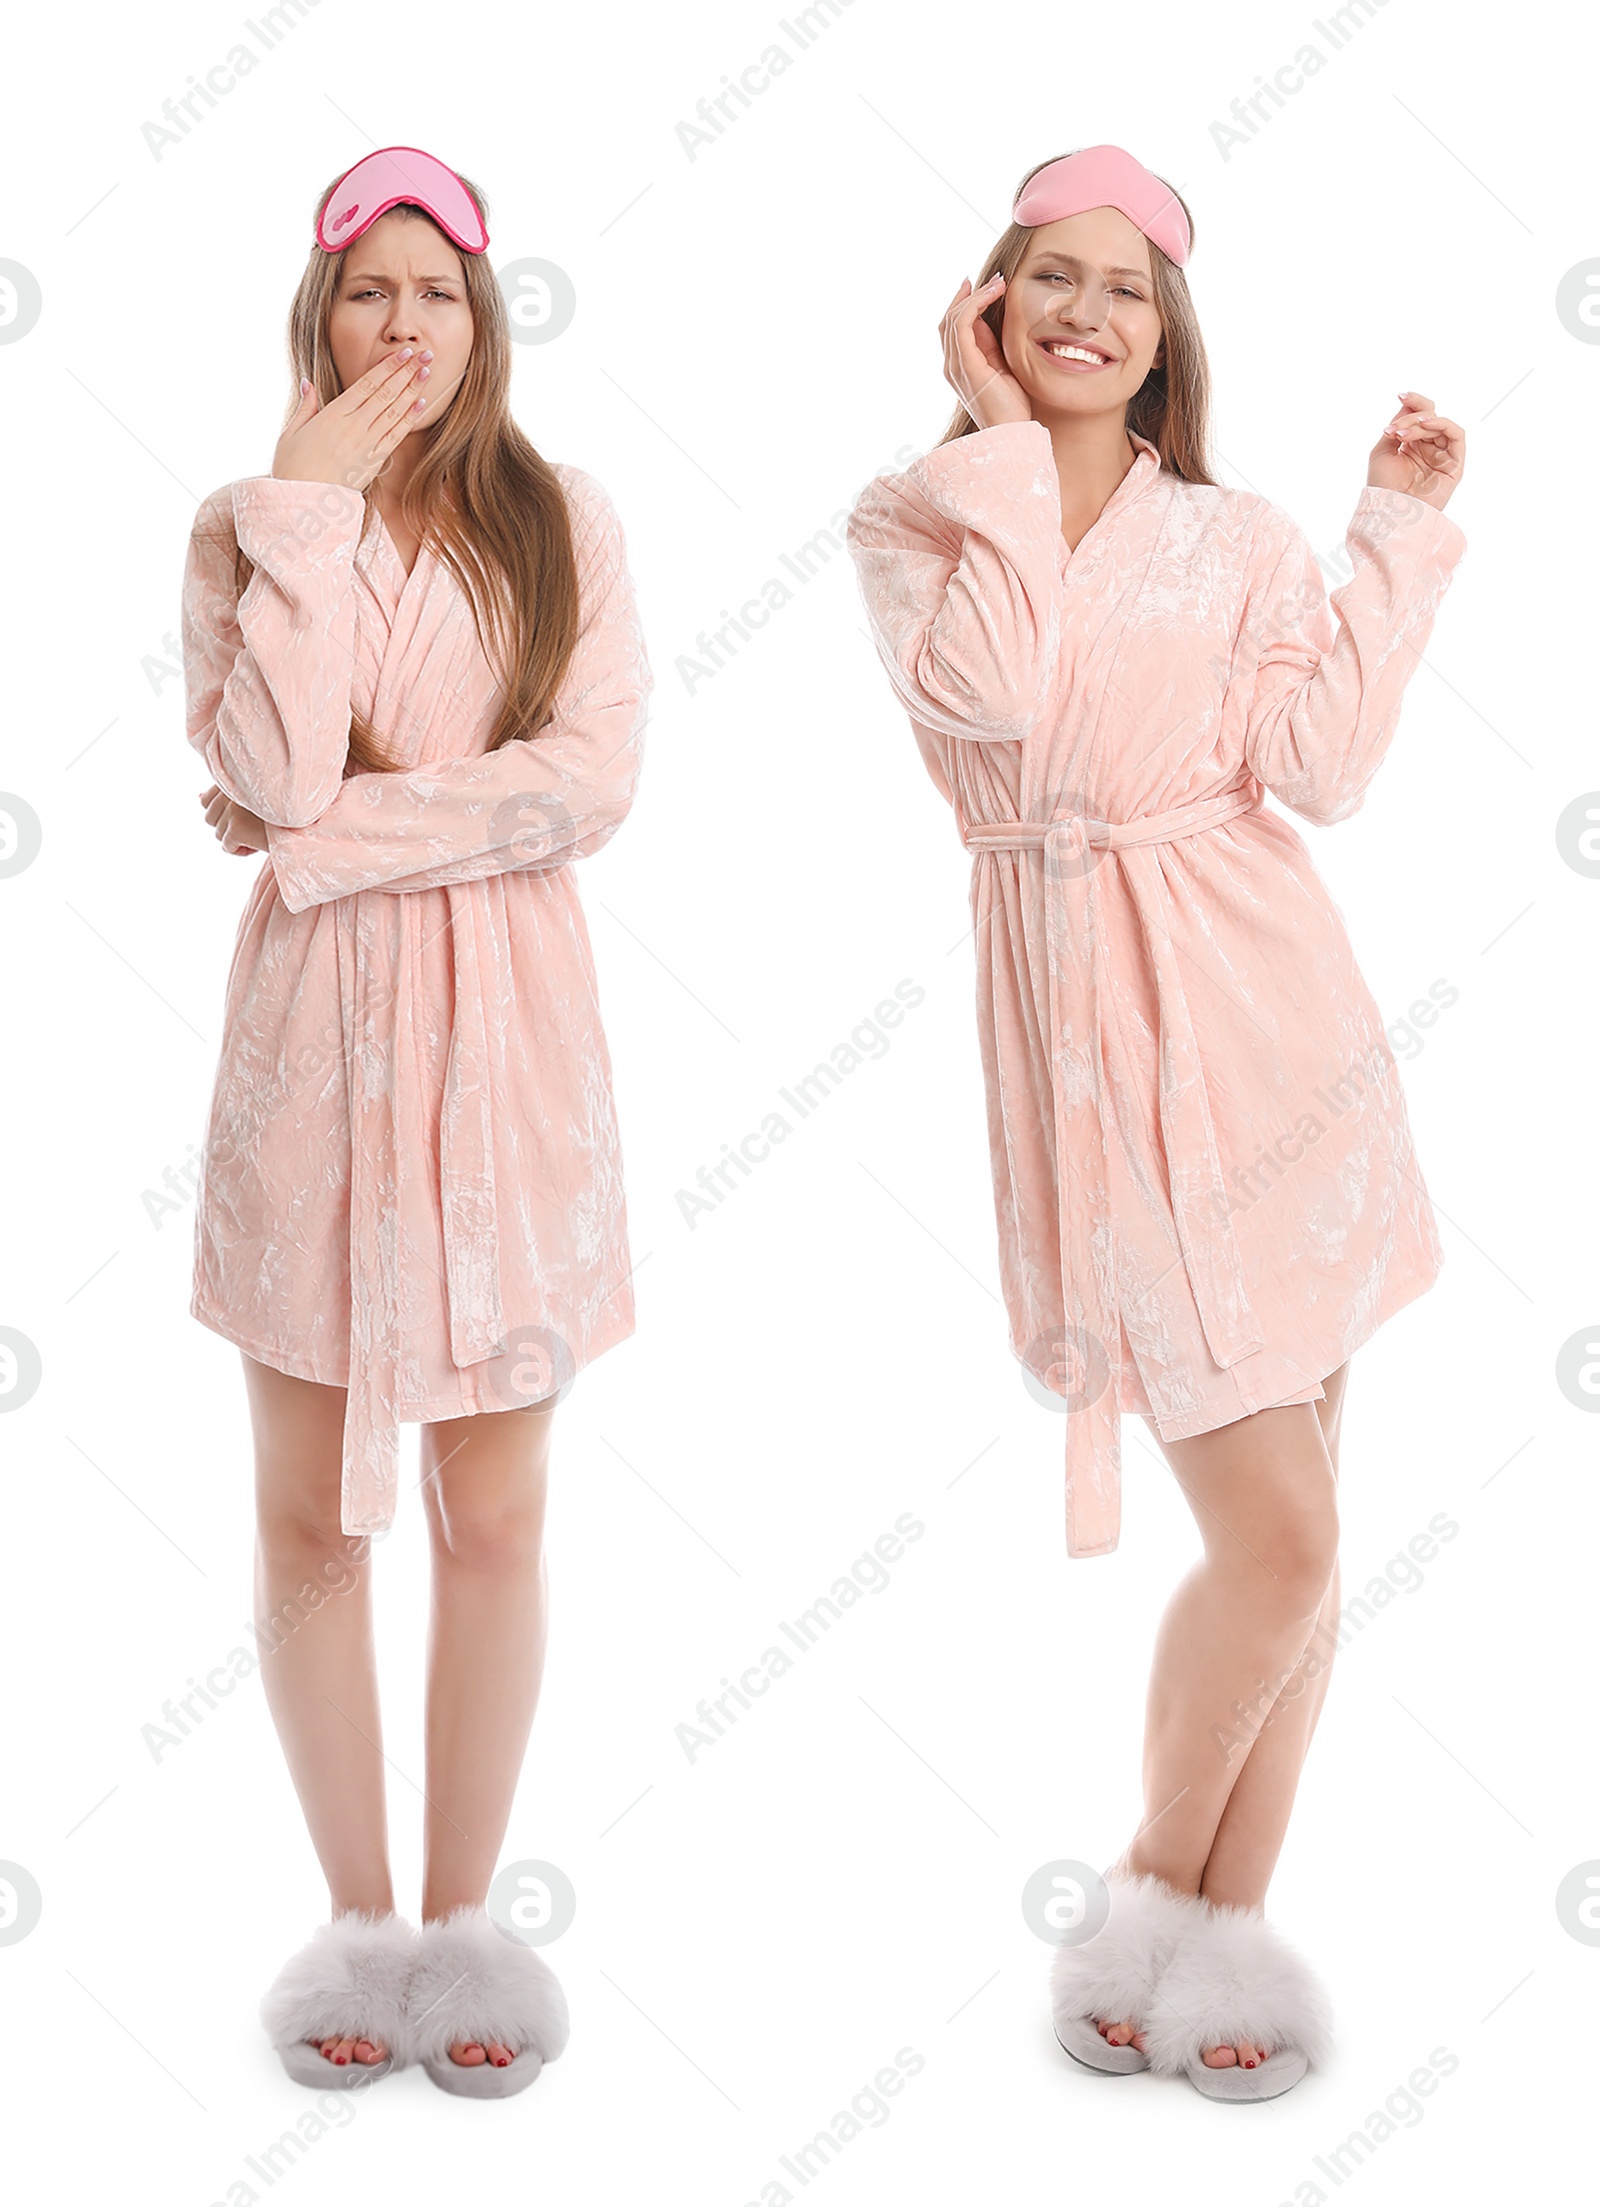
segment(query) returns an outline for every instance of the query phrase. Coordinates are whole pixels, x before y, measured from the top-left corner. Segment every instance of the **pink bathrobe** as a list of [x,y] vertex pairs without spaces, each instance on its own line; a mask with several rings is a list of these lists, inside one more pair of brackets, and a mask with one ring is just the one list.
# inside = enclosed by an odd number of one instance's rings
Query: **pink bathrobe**
[[1332,899],[1297,831],[1261,802],[1263,786],[1306,819],[1332,823],[1355,812],[1394,735],[1402,696],[1466,539],[1453,520],[1407,493],[1364,487],[1346,536],[1353,576],[1329,601],[1307,538],[1278,507],[1247,491],[1189,484],[1162,470],[1156,446],[1134,436],[1135,461],[1078,547],[1067,550],[1049,432],[1033,421],[974,432],[867,486],[849,522],[849,540],[881,660],[972,858],[971,903],[1001,1271],[1014,1353],[1066,1405],[1067,1547],[1074,1557],[1110,1553],[1119,1539],[1121,1410],[1149,1415],[1164,1441],[1211,1430],[1263,1407],[1322,1398],[1322,1380],[1436,1276],[1443,1256],[1384,1028]]
[[[580,635],[546,731],[487,751],[501,694],[457,583],[424,546],[408,578],[390,534],[352,488],[255,476],[226,486],[203,504],[191,540],[182,595],[189,738],[222,790],[267,823],[268,852],[255,877],[234,949],[197,1212],[192,1315],[261,1361],[293,1375],[347,1388],[340,1509],[347,1535],[384,1530],[395,1516],[399,1424],[512,1408],[545,1398],[634,1327],[620,1149],[592,959],[572,861],[609,842],[634,799],[650,681],[618,521],[603,488],[578,468],[560,466],[581,576]],[[343,777],[352,705],[406,762],[401,772]],[[231,539],[234,532],[256,569],[236,603]]]

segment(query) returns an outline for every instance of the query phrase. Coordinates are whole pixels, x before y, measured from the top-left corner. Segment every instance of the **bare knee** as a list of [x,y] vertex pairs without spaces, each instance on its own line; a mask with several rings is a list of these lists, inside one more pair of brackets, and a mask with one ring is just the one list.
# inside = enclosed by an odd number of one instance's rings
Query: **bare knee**
[[1286,1616],[1311,1618],[1316,1614],[1331,1583],[1337,1561],[1339,1532],[1337,1509],[1332,1497],[1308,1499],[1274,1513],[1269,1523],[1252,1533],[1250,1545],[1268,1577],[1266,1599]]
[[436,1560],[474,1571],[516,1573],[538,1567],[542,1548],[543,1506],[540,1494],[512,1491],[498,1481],[477,1483],[467,1478],[444,1485],[437,1477],[426,1482],[428,1520],[431,1543]]
[[463,1508],[447,1504],[430,1517],[430,1535],[436,1559],[473,1572],[520,1573],[537,1568],[542,1548],[542,1519],[537,1511],[514,1505],[501,1508],[469,1505]]
[[324,1482],[297,1479],[280,1482],[257,1480],[257,1531],[263,1555],[289,1570],[320,1571],[326,1576],[342,1576],[344,1583],[368,1561],[370,1543],[367,1537],[347,1535],[342,1531],[340,1486],[336,1464],[330,1479]]

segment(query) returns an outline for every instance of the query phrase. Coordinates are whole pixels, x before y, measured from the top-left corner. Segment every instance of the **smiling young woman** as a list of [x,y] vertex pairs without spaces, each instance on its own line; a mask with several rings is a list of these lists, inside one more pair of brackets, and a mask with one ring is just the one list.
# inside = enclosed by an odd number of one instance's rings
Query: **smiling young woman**
[[1121,148],[1100,145],[1032,169],[976,286],[964,281],[941,322],[946,377],[961,401],[942,442],[917,463],[867,486],[848,536],[881,661],[973,860],[971,897],[1002,1275],[1014,1353],[1066,1412],[1067,1542],[1072,1556],[1106,1555],[1119,1540],[1119,1413],[1144,1416],[1194,1513],[1203,1549],[1160,1626],[1146,1711],[1144,1820],[1105,1881],[1098,1929],[1056,1955],[1052,2004],[1062,2046],[1092,2068],[1180,2072],[1212,2097],[1268,2098],[1292,2086],[1328,2044],[1322,1989],[1262,1913],[1327,1678],[1338,1598],[1336,1486],[1340,1413],[1352,1351],[1435,1278],[1442,1254],[1383,1023],[1307,846],[1262,791],[1317,823],[1355,812],[1393,737],[1403,691],[1466,539],[1442,510],[1463,472],[1463,433],[1412,392],[1374,444],[1347,537],[1352,577],[1329,603],[1305,535],[1268,499],[1217,484],[1207,462],[1208,367],[1186,277],[1190,214],[1173,190]]

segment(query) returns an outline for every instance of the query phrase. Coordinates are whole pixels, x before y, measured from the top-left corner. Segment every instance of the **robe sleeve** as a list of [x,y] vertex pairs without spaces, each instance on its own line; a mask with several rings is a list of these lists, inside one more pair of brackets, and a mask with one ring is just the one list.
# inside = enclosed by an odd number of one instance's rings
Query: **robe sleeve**
[[[337,794],[348,750],[355,631],[354,552],[366,516],[363,494],[346,486],[269,478],[242,479],[204,501],[191,532],[183,583],[181,627],[188,738],[225,794],[266,822],[295,827],[318,816]],[[255,565],[242,596],[235,594],[235,540]]]
[[350,775],[328,808],[310,826],[267,828],[268,851],[283,901],[294,912],[366,889],[405,893],[516,871],[546,871],[595,852],[611,839],[631,807],[640,772],[647,699],[653,684],[640,631],[622,531],[609,499],[594,479],[568,468],[563,480],[572,501],[580,597],[578,637],[546,726],[535,737],[514,739],[486,754],[448,759],[411,770]]
[[1436,611],[1467,542],[1462,530],[1440,510],[1404,491],[1364,487],[1345,537],[1354,572],[1329,600],[1312,548],[1302,531],[1276,507],[1267,506],[1243,626],[1244,665],[1255,662],[1245,733],[1245,758],[1255,776],[1295,812],[1316,823],[1336,823],[1357,811],[1396,731],[1402,695],[1433,627]]
[[1001,424],[938,446],[902,473],[875,478],[857,500],[846,531],[877,650],[897,695],[913,721],[944,735],[977,740],[1017,740],[1029,734],[1041,714],[1059,658],[1062,614],[1060,489],[1050,439],[1042,423]]

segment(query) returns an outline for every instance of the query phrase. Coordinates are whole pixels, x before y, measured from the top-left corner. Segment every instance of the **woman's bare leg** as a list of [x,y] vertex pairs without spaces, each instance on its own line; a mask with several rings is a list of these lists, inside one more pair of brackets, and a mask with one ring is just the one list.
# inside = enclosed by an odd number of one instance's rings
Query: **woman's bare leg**
[[[254,1593],[255,1622],[265,1695],[330,1893],[331,1912],[393,1910],[379,1713],[370,1605],[370,1541],[340,1531],[340,1479],[345,1389],[293,1378],[242,1353],[254,1436],[258,1533]],[[321,2048],[333,2063],[381,2061],[388,2048],[370,2041],[329,2040]]]
[[[1264,1410],[1203,1435],[1161,1444],[1197,1519],[1205,1553],[1174,1593],[1158,1632],[1147,1703],[1145,1750],[1145,1821],[1118,1865],[1130,1874],[1152,1873],[1180,1892],[1232,1899],[1224,1884],[1276,1859],[1310,1729],[1301,1717],[1279,1726],[1263,1778],[1256,1781],[1229,1836],[1212,1889],[1207,1870],[1224,1821],[1270,1713],[1286,1688],[1301,1680],[1316,1658],[1308,1649],[1334,1587],[1338,1532],[1334,1470],[1318,1403]],[[1254,2066],[1267,2050],[1244,2046],[1205,2050],[1208,2064]],[[1122,2021],[1105,2032],[1114,2043],[1140,2042],[1135,2026]],[[1337,1393],[1331,1379],[1323,1384],[1336,1413]]]
[[[547,1593],[543,1546],[549,1445],[554,1403],[427,1424],[422,1427],[423,1489],[433,1554],[433,1595],[428,1660],[427,1747],[423,1919],[430,1922],[464,1905],[483,1905],[504,1838],[540,1688],[547,1632]],[[451,2047],[452,2058],[467,2065],[511,2060],[508,2048],[471,2042]]]
[[[1225,1807],[1203,1874],[1200,1892],[1218,1904],[1262,1908],[1283,1843],[1302,1767],[1327,1691],[1337,1636],[1336,1621],[1340,1605],[1340,1575],[1336,1558],[1332,1577],[1307,1647],[1293,1676],[1286,1682],[1267,1715]],[[1314,1404],[1335,1479],[1338,1472],[1339,1426],[1349,1362],[1324,1381],[1325,1400]]]

